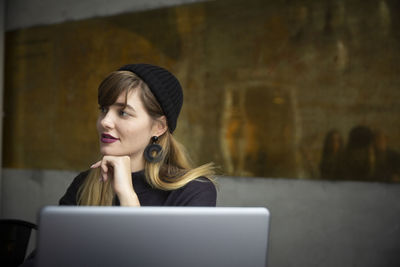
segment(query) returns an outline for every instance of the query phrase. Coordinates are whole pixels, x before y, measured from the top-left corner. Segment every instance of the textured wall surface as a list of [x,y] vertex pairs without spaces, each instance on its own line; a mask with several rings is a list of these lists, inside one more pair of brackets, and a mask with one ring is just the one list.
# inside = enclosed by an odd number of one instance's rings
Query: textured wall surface
[[269,267],[310,266],[336,267],[365,266],[400,266],[400,185],[394,184],[355,182],[342,181],[338,182],[301,180],[224,177],[219,179],[220,187],[218,203],[221,206],[265,206],[271,211],[271,233],[270,237],[269,262]]
[[[399,5],[397,1],[297,1],[288,5],[286,1],[249,1],[236,0],[199,3],[191,5],[153,10],[12,31],[7,33],[5,144],[5,166],[14,168],[83,169],[97,158],[97,140],[94,126],[97,114],[96,99],[96,88],[107,73],[128,62],[149,62],[165,66],[177,75],[184,87],[186,99],[176,134],[182,140],[198,163],[215,161],[226,174],[244,176],[320,178],[319,167],[325,135],[335,127],[345,144],[349,131],[358,124],[383,132],[388,146],[396,151],[400,151],[400,79],[398,75],[400,62]],[[376,167],[372,166],[359,179],[381,179],[372,173]],[[376,155],[364,155],[368,164],[374,164]],[[400,177],[395,173],[384,179],[398,181]]]

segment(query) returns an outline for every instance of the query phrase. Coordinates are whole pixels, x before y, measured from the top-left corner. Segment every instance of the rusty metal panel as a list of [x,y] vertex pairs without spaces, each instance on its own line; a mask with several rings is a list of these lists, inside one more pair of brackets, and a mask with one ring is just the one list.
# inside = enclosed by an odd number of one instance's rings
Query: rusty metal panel
[[[242,176],[399,181],[400,119],[400,5],[395,1],[292,1],[222,0],[120,15],[17,30],[6,34],[4,157],[3,166],[13,168],[84,169],[99,156],[95,125],[97,115],[96,90],[101,80],[111,71],[126,63],[147,62],[164,66],[176,74],[184,87],[185,99],[176,135],[184,144],[197,163],[213,161],[220,166],[224,174]],[[359,125],[365,131],[352,139],[367,139],[357,151],[352,150],[350,134]],[[348,169],[357,164],[367,166],[359,173],[349,172]],[[357,162],[343,163],[347,158],[360,158]],[[336,147],[333,152],[325,147]],[[339,172],[333,171],[340,164]]]

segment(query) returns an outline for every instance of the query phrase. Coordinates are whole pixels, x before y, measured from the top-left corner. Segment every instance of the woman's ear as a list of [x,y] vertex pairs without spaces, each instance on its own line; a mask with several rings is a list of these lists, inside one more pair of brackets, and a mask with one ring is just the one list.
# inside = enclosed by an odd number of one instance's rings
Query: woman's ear
[[160,136],[165,133],[168,129],[166,118],[165,116],[162,116],[156,120],[155,121],[152,129],[153,135],[154,136]]

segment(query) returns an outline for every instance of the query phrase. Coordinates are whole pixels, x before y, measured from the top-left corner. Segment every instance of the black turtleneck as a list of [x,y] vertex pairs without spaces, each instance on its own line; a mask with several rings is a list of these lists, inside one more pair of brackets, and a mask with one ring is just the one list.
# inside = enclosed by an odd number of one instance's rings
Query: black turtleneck
[[[132,182],[141,206],[216,206],[216,190],[214,184],[205,178],[199,178],[190,182],[180,189],[170,191],[166,191],[153,188],[146,182],[144,171],[141,171],[132,173]],[[60,199],[59,204],[62,205],[77,205],[78,190],[88,175],[89,171],[87,171],[79,174],[73,181],[62,198]],[[119,205],[119,201],[117,198],[114,205]]]

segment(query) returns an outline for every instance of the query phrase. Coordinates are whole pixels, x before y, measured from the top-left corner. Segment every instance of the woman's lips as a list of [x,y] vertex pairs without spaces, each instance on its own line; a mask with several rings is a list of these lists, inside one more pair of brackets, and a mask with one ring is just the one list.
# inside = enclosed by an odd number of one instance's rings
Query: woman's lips
[[112,143],[118,141],[119,139],[112,136],[113,135],[106,134],[102,133],[104,134],[101,134],[101,142],[106,143]]

